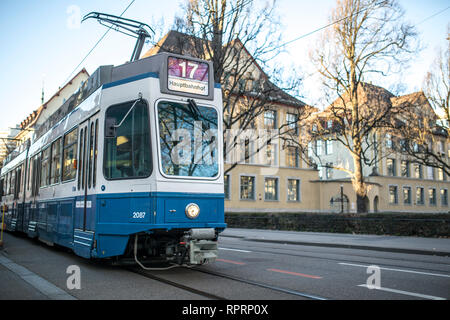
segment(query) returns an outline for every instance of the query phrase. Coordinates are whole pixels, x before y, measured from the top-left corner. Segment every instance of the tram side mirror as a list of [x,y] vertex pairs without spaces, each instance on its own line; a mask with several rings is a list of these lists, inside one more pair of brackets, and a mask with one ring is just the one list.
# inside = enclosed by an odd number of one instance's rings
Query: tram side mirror
[[116,119],[114,118],[106,118],[105,127],[105,137],[108,138],[115,138],[116,136]]

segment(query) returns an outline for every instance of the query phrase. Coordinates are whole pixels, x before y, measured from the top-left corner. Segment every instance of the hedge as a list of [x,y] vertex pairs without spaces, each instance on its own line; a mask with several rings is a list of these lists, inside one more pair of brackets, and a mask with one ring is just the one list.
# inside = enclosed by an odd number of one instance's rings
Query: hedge
[[344,214],[304,213],[226,213],[225,218],[228,227],[260,229],[319,232],[344,233],[408,236],[450,238],[450,214],[430,214],[388,213],[366,214]]

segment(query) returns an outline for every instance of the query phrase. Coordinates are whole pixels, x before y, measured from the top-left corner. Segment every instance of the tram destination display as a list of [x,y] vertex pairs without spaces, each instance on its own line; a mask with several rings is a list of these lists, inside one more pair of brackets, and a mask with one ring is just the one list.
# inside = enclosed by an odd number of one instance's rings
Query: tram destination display
[[168,57],[168,76],[167,78],[169,90],[205,96],[209,96],[209,65],[206,63],[175,57]]

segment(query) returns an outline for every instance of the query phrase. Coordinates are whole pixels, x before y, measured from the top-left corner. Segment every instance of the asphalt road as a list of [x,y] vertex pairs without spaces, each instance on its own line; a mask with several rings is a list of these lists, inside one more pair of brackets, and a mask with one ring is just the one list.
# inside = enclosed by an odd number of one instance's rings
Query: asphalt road
[[[450,298],[450,258],[446,256],[392,252],[387,249],[379,250],[346,248],[288,243],[280,241],[260,241],[245,237],[245,230],[243,235],[224,234],[219,241],[219,258],[214,264],[191,268],[176,268],[164,271],[147,271],[107,265],[103,263],[86,260],[60,248],[51,247],[26,237],[8,233],[4,235],[5,245],[0,254],[4,259],[0,267],[0,299],[50,299],[64,295],[49,295],[45,288],[51,286],[61,289],[67,298],[83,300],[181,300],[188,301],[224,299],[229,300],[312,300],[321,299],[344,300],[437,300]],[[80,288],[68,289],[69,266],[79,266],[80,274]],[[24,267],[27,273],[16,271]],[[257,231],[259,235],[264,235],[266,231]],[[284,233],[277,233],[278,237],[283,237]],[[368,283],[376,288],[367,288]],[[254,237],[256,231],[250,231]]]

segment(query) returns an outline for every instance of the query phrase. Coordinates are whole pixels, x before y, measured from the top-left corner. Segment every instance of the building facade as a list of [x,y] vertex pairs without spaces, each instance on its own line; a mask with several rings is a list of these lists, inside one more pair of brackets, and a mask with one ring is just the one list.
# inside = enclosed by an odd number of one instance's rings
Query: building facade
[[[449,201],[450,179],[442,169],[425,165],[414,156],[414,151],[419,151],[417,143],[411,144],[408,137],[392,133],[392,130],[375,129],[369,136],[368,142],[363,145],[369,158],[374,160],[371,165],[363,165],[363,174],[368,190],[368,198],[366,204],[369,212],[449,212]],[[348,184],[346,195],[352,199],[351,182],[349,173],[354,171],[353,157],[348,149],[334,138],[332,134],[325,134],[310,144],[312,156],[318,165],[319,177],[323,185],[337,183]],[[382,88],[371,85],[366,85],[365,90],[371,91],[368,96],[374,92],[385,94],[386,103],[390,103],[393,108],[397,107],[401,103],[408,102],[409,106],[434,113],[423,92],[418,92],[402,96],[395,96]],[[433,153],[438,154],[448,163],[450,154],[450,142],[446,134],[434,134],[432,141]],[[327,109],[317,116],[323,118],[322,125],[325,129],[331,129],[334,124],[332,118],[327,116]],[[349,211],[356,211],[355,206],[356,198],[350,201]],[[407,152],[408,145],[414,145]]]

